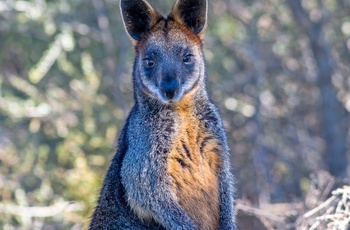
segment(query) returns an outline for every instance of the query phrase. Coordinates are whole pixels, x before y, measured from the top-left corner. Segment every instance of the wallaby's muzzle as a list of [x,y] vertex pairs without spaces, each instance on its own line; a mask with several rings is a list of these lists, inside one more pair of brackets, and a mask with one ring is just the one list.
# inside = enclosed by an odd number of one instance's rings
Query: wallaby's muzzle
[[166,99],[170,100],[174,98],[178,91],[179,87],[179,81],[176,80],[176,79],[173,79],[169,80],[165,80],[161,82],[160,86],[160,90],[162,94]]

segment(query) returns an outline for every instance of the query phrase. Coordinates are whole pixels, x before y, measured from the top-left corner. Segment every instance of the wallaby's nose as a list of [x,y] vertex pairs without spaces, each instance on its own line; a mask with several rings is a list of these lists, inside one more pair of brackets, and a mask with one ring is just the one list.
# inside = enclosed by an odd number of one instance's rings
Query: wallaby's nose
[[171,81],[164,81],[160,84],[160,88],[165,97],[169,99],[170,101],[174,97],[179,87],[179,82],[177,80],[173,80]]

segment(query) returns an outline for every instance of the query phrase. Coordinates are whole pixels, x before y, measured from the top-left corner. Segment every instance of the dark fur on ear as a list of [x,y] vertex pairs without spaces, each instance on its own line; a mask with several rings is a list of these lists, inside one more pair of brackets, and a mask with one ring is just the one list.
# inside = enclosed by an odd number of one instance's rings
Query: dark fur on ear
[[172,11],[168,17],[170,19],[172,19],[185,26],[193,32],[193,33],[198,35],[202,32],[206,25],[207,13],[207,0],[177,0],[177,1],[173,7]]
[[163,18],[147,1],[143,0],[120,0],[120,9],[124,24],[126,30],[129,34],[134,40],[140,41],[145,34],[158,22]]

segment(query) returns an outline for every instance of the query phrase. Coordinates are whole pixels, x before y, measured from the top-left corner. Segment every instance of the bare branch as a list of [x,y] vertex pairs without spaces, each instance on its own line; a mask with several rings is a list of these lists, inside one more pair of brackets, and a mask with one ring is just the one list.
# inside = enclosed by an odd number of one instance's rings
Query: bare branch
[[45,207],[33,207],[19,206],[8,204],[6,204],[0,203],[0,212],[3,213],[25,217],[40,217],[42,218],[55,216],[61,214],[65,212],[73,212],[80,211],[84,210],[85,206],[83,203],[73,202],[61,202],[63,203],[58,203],[51,206]]

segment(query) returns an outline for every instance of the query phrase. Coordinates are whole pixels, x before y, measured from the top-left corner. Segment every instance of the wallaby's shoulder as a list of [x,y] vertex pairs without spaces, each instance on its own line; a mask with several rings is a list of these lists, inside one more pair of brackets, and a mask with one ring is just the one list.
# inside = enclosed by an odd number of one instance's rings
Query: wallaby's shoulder
[[164,230],[163,227],[154,221],[147,222],[141,221],[137,215],[131,211],[127,199],[125,189],[122,183],[122,175],[121,168],[126,154],[130,148],[137,148],[136,145],[145,145],[141,142],[129,141],[129,139],[135,138],[131,131],[134,128],[138,127],[135,121],[144,120],[137,111],[136,107],[133,107],[121,132],[118,141],[117,151],[112,160],[109,168],[106,174],[97,205],[93,214],[89,229],[119,229],[148,230]]

